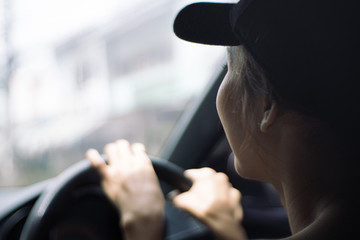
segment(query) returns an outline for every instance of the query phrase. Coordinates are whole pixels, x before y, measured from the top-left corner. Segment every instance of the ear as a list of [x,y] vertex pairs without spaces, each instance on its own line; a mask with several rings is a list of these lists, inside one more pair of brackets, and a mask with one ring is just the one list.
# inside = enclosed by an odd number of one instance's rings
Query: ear
[[279,112],[279,107],[275,101],[272,101],[270,106],[264,111],[263,117],[260,123],[260,131],[265,133],[269,128],[272,124],[273,125],[276,120],[277,120]]

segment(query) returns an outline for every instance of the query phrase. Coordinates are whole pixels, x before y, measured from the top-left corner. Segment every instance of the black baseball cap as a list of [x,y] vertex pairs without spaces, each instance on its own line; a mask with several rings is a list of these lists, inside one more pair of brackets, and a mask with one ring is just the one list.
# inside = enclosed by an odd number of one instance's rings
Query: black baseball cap
[[262,68],[273,87],[274,94],[283,101],[302,111],[325,117],[329,116],[332,107],[338,106],[349,111],[355,108],[348,106],[351,101],[359,102],[360,58],[360,7],[360,1],[356,0],[241,0],[237,3],[194,3],[187,6],[179,12],[174,22],[174,31],[177,36],[185,40],[198,43],[214,45],[232,46],[243,45]]

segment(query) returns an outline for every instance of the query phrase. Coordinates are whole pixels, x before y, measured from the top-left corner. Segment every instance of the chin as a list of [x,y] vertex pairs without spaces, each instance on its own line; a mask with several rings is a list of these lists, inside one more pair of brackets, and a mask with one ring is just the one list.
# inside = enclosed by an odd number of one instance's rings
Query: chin
[[236,171],[238,175],[244,178],[248,178],[247,176],[247,172],[245,168],[244,170],[244,166],[241,164],[240,163],[237,157],[235,155],[234,162],[234,166]]
[[259,172],[259,167],[251,166],[253,167],[247,166],[244,165],[246,164],[241,164],[241,163],[237,157],[235,155],[234,162],[235,170],[239,176],[246,179],[259,181],[263,181],[263,180],[260,175],[259,177],[258,170]]

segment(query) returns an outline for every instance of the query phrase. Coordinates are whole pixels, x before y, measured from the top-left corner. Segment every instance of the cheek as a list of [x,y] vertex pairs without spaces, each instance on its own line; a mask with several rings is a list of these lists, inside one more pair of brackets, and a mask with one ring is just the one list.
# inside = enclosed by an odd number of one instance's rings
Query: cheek
[[233,120],[240,111],[238,111],[239,106],[238,101],[234,96],[239,96],[240,91],[234,88],[236,88],[236,84],[233,84],[235,80],[231,78],[231,74],[227,73],[222,82],[220,86],[217,94],[216,103],[217,111],[221,121],[225,128],[226,127],[233,121]]
[[256,150],[257,146],[256,142],[257,136],[254,135],[255,131],[249,124],[243,122],[244,116],[242,116],[242,102],[240,94],[241,91],[235,87],[228,75],[224,79],[218,91],[216,103],[218,113],[231,148],[235,156],[235,160],[234,162],[236,170],[240,176],[251,179],[256,179],[261,169],[259,162],[259,157]]
[[222,119],[224,109],[225,111],[226,105],[225,107],[226,97],[226,87],[225,87],[227,80],[227,76],[229,75],[226,75],[219,88],[217,93],[216,102],[216,106],[218,114],[220,118],[221,121]]
[[239,157],[243,154],[240,154],[245,147],[246,143],[245,136],[246,135],[243,128],[242,117],[242,107],[240,98],[239,94],[240,90],[235,88],[235,84],[232,83],[228,74],[224,79],[218,91],[216,105],[217,103],[217,110],[226,135],[229,142],[231,148],[235,155]]

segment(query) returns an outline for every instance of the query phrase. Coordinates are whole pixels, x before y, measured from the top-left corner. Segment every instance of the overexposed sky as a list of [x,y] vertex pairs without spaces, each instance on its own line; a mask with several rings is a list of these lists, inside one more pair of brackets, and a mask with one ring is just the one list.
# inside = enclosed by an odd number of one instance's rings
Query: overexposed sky
[[59,41],[83,29],[100,24],[113,16],[117,12],[130,8],[134,5],[145,0],[12,0],[12,15],[13,20],[12,33],[12,43],[14,48],[18,50],[24,50],[30,48],[39,47]]
[[[11,3],[12,13],[12,28],[11,37],[12,46],[17,50],[27,50],[30,48],[42,47],[46,45],[61,41],[81,30],[100,24],[113,16],[117,13],[133,7],[138,4],[143,2],[147,4],[151,4],[150,0],[7,0]],[[193,2],[197,2],[197,0],[168,0],[171,1],[179,1],[180,4],[185,4]],[[238,0],[206,0],[209,2],[235,2]]]
[[[86,28],[100,24],[113,16],[117,13],[133,7],[140,3],[151,4],[150,0],[9,0],[12,10],[12,30],[11,34],[13,47],[17,50],[24,50],[31,48],[38,47],[60,41]],[[178,1],[180,5],[200,1],[202,0],[168,0],[171,1]],[[236,2],[239,0],[207,0],[207,2]]]

